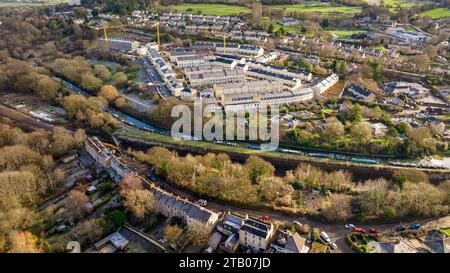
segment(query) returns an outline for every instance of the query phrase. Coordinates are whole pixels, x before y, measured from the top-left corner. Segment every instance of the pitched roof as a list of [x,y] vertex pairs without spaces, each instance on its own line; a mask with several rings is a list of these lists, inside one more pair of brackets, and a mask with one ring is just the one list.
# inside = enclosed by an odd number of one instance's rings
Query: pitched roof
[[243,227],[242,225],[241,230],[248,232],[255,235],[259,237],[266,238],[271,227],[271,224],[260,221],[255,219],[250,218],[245,221]]

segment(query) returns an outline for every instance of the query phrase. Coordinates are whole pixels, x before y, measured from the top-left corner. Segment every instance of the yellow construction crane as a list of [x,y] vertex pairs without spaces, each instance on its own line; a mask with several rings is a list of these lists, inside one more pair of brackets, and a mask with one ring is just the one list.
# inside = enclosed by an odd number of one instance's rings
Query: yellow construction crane
[[223,43],[224,53],[226,49],[226,34],[224,31],[223,36]]
[[158,22],[154,25],[156,25],[157,35],[157,39],[158,49],[159,51],[161,47],[160,40],[160,28],[159,30],[160,23]]
[[108,41],[107,32],[107,24],[104,24],[103,26],[104,36],[105,44],[105,48],[108,49],[108,43],[107,39]]
[[103,25],[103,30],[104,34],[105,44],[106,49],[108,49],[108,37],[107,30],[110,29],[120,29],[125,27],[128,25],[119,24],[121,25],[109,25],[106,23],[104,24]]

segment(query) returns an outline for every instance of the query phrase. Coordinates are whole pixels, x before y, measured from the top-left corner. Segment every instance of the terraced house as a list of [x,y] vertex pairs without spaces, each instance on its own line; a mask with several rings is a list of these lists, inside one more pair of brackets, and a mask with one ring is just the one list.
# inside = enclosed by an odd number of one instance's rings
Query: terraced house
[[245,220],[245,221],[242,227],[240,228],[239,233],[240,244],[249,248],[255,251],[263,251],[267,248],[274,233],[274,227],[272,223],[264,222],[253,218],[249,218]]
[[[198,229],[212,231],[215,227],[219,218],[219,214],[198,205],[194,203],[176,196],[150,183],[150,191],[154,194],[155,200],[154,207],[148,209],[153,209],[167,217],[177,217],[184,221],[189,229]],[[100,165],[105,168],[110,168],[114,170],[116,174],[120,175],[120,179],[118,181],[126,174],[132,171],[127,167],[105,146],[102,143],[97,137],[88,137],[85,142],[85,149],[93,158]],[[144,181],[145,179],[141,177],[138,177]]]

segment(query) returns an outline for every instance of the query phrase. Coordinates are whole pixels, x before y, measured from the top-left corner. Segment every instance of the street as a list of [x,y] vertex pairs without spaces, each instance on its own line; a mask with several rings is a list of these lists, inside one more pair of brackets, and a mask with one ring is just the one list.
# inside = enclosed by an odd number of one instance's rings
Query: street
[[[269,216],[271,221],[276,222],[292,223],[293,221],[297,221],[303,224],[308,224],[312,228],[317,228],[321,231],[325,231],[329,236],[332,242],[335,242],[338,248],[332,252],[339,253],[350,253],[354,252],[346,242],[345,239],[350,230],[345,228],[344,224],[329,224],[312,220],[302,217],[294,217],[281,213],[272,211],[240,208],[235,206],[222,204],[210,199],[207,199],[208,203],[207,208],[214,211],[221,212],[229,211],[233,212],[237,212],[241,214],[246,214],[257,219],[263,215]],[[412,224],[419,223],[422,227],[427,228],[445,227],[450,226],[450,215],[436,220],[421,220],[409,222],[404,222],[392,224],[364,224],[363,227],[367,230],[373,228],[378,229],[380,233],[391,232],[396,232],[396,228],[403,225],[407,226]],[[178,188],[158,177],[154,174],[153,169],[142,167],[136,171],[141,175],[151,180],[156,184],[175,195],[185,197],[194,202],[199,198]]]

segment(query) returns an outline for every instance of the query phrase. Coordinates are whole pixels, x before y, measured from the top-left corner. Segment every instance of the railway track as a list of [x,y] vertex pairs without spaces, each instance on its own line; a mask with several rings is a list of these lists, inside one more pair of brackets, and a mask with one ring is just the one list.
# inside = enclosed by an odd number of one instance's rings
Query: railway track
[[33,129],[42,129],[48,131],[53,130],[54,126],[49,124],[44,123],[23,113],[0,103],[0,116],[2,117],[6,117],[10,119]]

